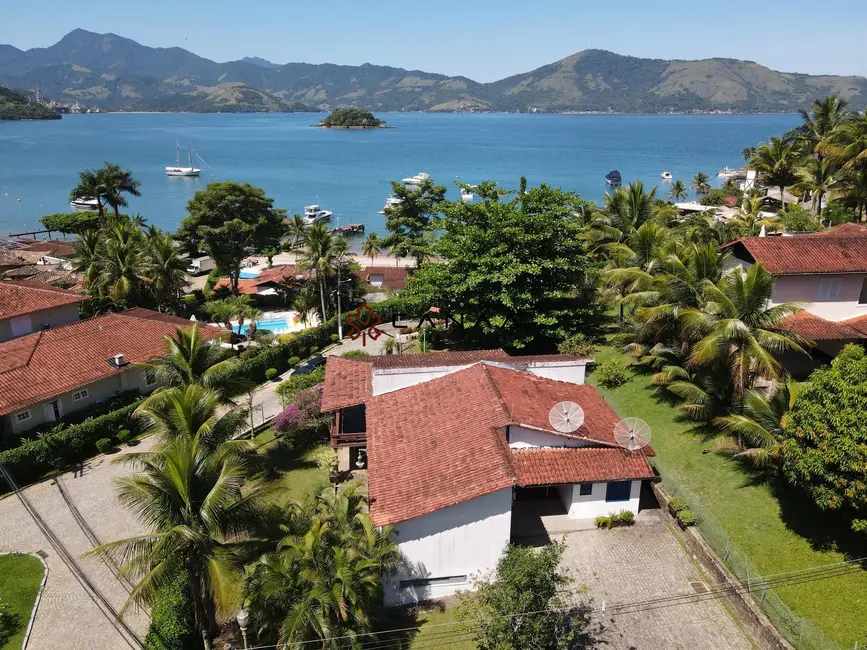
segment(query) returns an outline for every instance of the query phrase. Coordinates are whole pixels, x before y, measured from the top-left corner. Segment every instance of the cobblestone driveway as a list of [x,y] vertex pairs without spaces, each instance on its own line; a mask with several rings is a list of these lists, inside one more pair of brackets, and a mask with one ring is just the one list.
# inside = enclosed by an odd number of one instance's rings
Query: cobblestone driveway
[[[576,586],[587,585],[595,610],[600,609],[604,600],[607,605],[631,603],[667,596],[694,593],[691,582],[707,582],[707,578],[687,554],[668,525],[666,518],[659,510],[644,510],[633,527],[608,530],[587,530],[564,535],[567,546],[563,561],[565,566],[576,579]],[[709,600],[647,609],[615,616],[601,615],[596,618],[606,626],[604,647],[610,650],[667,650],[700,648],[710,650],[749,650],[756,647],[741,629],[719,600]]]

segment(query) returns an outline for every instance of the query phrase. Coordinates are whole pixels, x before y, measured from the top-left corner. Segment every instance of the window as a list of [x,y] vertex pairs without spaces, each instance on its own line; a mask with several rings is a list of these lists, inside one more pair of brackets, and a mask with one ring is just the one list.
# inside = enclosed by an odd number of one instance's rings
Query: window
[[402,580],[399,583],[399,589],[426,587],[442,586],[447,585],[458,585],[467,583],[467,575],[461,575],[459,576],[454,576],[435,578],[429,578]]
[[834,301],[839,299],[842,287],[842,279],[838,278],[833,279],[828,279],[820,281],[818,300],[821,301]]
[[863,278],[858,303],[863,305],[867,303],[867,278]]
[[90,395],[87,389],[82,389],[77,391],[72,394],[72,398],[73,402],[76,402],[86,398]]
[[579,494],[582,496],[587,496],[592,494],[592,490],[593,484],[591,483],[580,483]]
[[619,482],[611,482],[607,484],[606,493],[606,502],[613,502],[628,501],[630,497],[631,487],[631,481],[621,481]]
[[383,285],[384,279],[384,274],[370,274],[369,279],[369,283],[374,286],[379,287]]
[[32,418],[32,414],[30,410],[26,410],[21,412],[16,413],[15,418],[18,423],[27,421]]
[[21,336],[32,332],[32,325],[30,315],[25,315],[11,319],[11,328],[13,337]]
[[155,377],[151,374],[145,371],[144,376],[145,380],[145,384],[148,388],[157,384]]

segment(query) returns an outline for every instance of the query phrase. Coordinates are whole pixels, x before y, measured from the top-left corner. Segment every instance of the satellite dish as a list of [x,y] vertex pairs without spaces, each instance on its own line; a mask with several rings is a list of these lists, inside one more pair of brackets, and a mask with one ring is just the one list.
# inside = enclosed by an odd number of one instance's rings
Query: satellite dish
[[644,420],[633,417],[627,417],[616,424],[614,428],[614,436],[617,443],[622,447],[631,451],[635,451],[644,447],[649,443],[651,436],[651,428]]
[[573,402],[569,401],[565,401],[557,404],[549,411],[549,422],[556,431],[563,433],[570,433],[578,429],[584,423],[584,413],[582,408]]

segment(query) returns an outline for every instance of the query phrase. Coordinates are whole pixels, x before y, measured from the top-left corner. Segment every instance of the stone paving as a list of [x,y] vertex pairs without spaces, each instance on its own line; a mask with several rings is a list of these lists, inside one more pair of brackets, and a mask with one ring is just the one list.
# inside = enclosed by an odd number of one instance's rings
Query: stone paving
[[605,625],[603,648],[610,650],[668,650],[700,648],[710,650],[749,650],[756,647],[741,629],[720,601],[714,599],[641,609],[630,613],[610,615],[612,605],[631,603],[680,594],[695,594],[691,582],[707,582],[708,578],[686,553],[679,543],[664,514],[657,510],[645,510],[640,513],[634,526],[607,530],[592,529],[560,535],[551,535],[555,539],[565,539],[567,545],[563,562],[575,579],[574,587],[587,586],[594,611],[598,612],[605,601],[609,614],[595,614],[595,620]]

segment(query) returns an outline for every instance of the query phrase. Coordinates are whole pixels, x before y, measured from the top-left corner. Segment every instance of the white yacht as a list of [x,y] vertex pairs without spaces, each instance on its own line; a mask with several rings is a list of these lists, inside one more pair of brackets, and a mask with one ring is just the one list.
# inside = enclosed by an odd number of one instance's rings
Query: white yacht
[[402,203],[402,199],[393,196],[389,196],[386,200],[385,204],[382,210],[379,211],[379,214],[385,214],[385,210],[399,205]]
[[410,189],[417,189],[419,185],[423,182],[431,179],[430,175],[424,172],[412,177],[402,179],[402,182]]
[[460,188],[461,201],[465,203],[471,203],[474,199],[474,194],[471,190]]
[[665,181],[672,180],[672,174],[668,171],[663,171],[661,174],[661,179]]
[[165,166],[165,172],[167,176],[178,177],[195,177],[199,176],[202,170],[194,167],[192,163],[192,151],[190,147],[188,147],[189,166],[185,167],[181,166],[179,145],[177,145],[177,166]]
[[717,173],[717,177],[726,180],[734,176],[737,172],[737,170],[731,169],[726,166]]
[[332,211],[322,210],[319,205],[313,204],[315,205],[309,205],[304,207],[304,220],[308,225],[317,223],[325,220],[329,220],[333,214]]
[[99,208],[99,201],[95,198],[80,197],[70,202],[70,207],[75,211],[97,211]]

